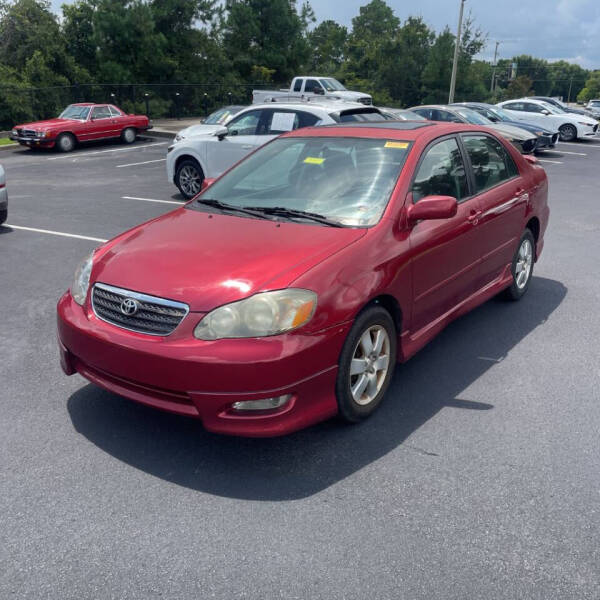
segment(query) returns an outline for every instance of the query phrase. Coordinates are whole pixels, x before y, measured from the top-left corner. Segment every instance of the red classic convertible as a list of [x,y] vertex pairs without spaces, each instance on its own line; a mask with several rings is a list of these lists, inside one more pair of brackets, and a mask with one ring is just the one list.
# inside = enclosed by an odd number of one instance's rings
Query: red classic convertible
[[151,125],[147,116],[139,115],[128,115],[117,107],[111,104],[78,103],[69,105],[57,118],[19,125],[12,129],[10,138],[23,146],[51,148],[55,147],[64,152],[72,151],[77,143],[102,139],[119,138],[125,143],[134,143],[138,132],[150,129]]

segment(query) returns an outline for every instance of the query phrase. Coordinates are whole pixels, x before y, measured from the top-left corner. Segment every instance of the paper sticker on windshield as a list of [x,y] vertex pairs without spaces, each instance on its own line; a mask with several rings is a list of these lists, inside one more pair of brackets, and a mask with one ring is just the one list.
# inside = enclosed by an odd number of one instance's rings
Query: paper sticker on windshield
[[307,164],[314,164],[318,165],[322,164],[325,160],[324,158],[316,157],[306,157],[303,162]]
[[384,146],[386,148],[406,149],[409,145],[408,142],[403,142],[387,141]]

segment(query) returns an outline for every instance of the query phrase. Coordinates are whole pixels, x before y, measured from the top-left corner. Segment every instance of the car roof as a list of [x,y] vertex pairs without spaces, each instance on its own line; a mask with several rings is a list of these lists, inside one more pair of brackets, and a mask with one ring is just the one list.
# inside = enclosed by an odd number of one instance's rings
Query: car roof
[[250,105],[244,111],[249,110],[253,110],[269,108],[274,109],[289,109],[305,111],[309,111],[312,109],[317,109],[328,113],[349,110],[366,109],[365,112],[369,112],[380,111],[376,107],[356,102],[347,102],[339,100],[327,100],[323,101],[312,101],[308,102],[288,101],[267,102]]

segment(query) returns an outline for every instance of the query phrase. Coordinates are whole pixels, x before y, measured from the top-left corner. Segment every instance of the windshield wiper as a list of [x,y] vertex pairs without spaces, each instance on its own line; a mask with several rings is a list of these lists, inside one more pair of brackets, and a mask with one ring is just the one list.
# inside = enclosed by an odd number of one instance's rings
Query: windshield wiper
[[311,220],[332,227],[344,227],[341,223],[329,219],[323,215],[316,213],[295,209],[288,208],[279,206],[271,207],[251,206],[253,207],[244,207],[247,209],[253,211],[259,211],[265,214],[269,215],[293,218],[301,218]]
[[233,205],[214,199],[198,198],[196,201],[201,204],[227,211],[236,212],[263,219],[269,218],[261,211],[255,210],[249,207],[240,207]]

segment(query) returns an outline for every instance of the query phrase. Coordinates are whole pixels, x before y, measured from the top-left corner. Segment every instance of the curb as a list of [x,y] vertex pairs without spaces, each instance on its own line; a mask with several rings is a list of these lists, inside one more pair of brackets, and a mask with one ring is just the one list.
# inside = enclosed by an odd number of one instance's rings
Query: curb
[[5,150],[10,150],[20,145],[17,143],[9,143],[11,144],[1,145],[0,146],[0,151]]
[[174,139],[176,134],[176,132],[171,132],[163,130],[152,129],[147,131],[143,134],[149,137],[154,137],[167,138]]

